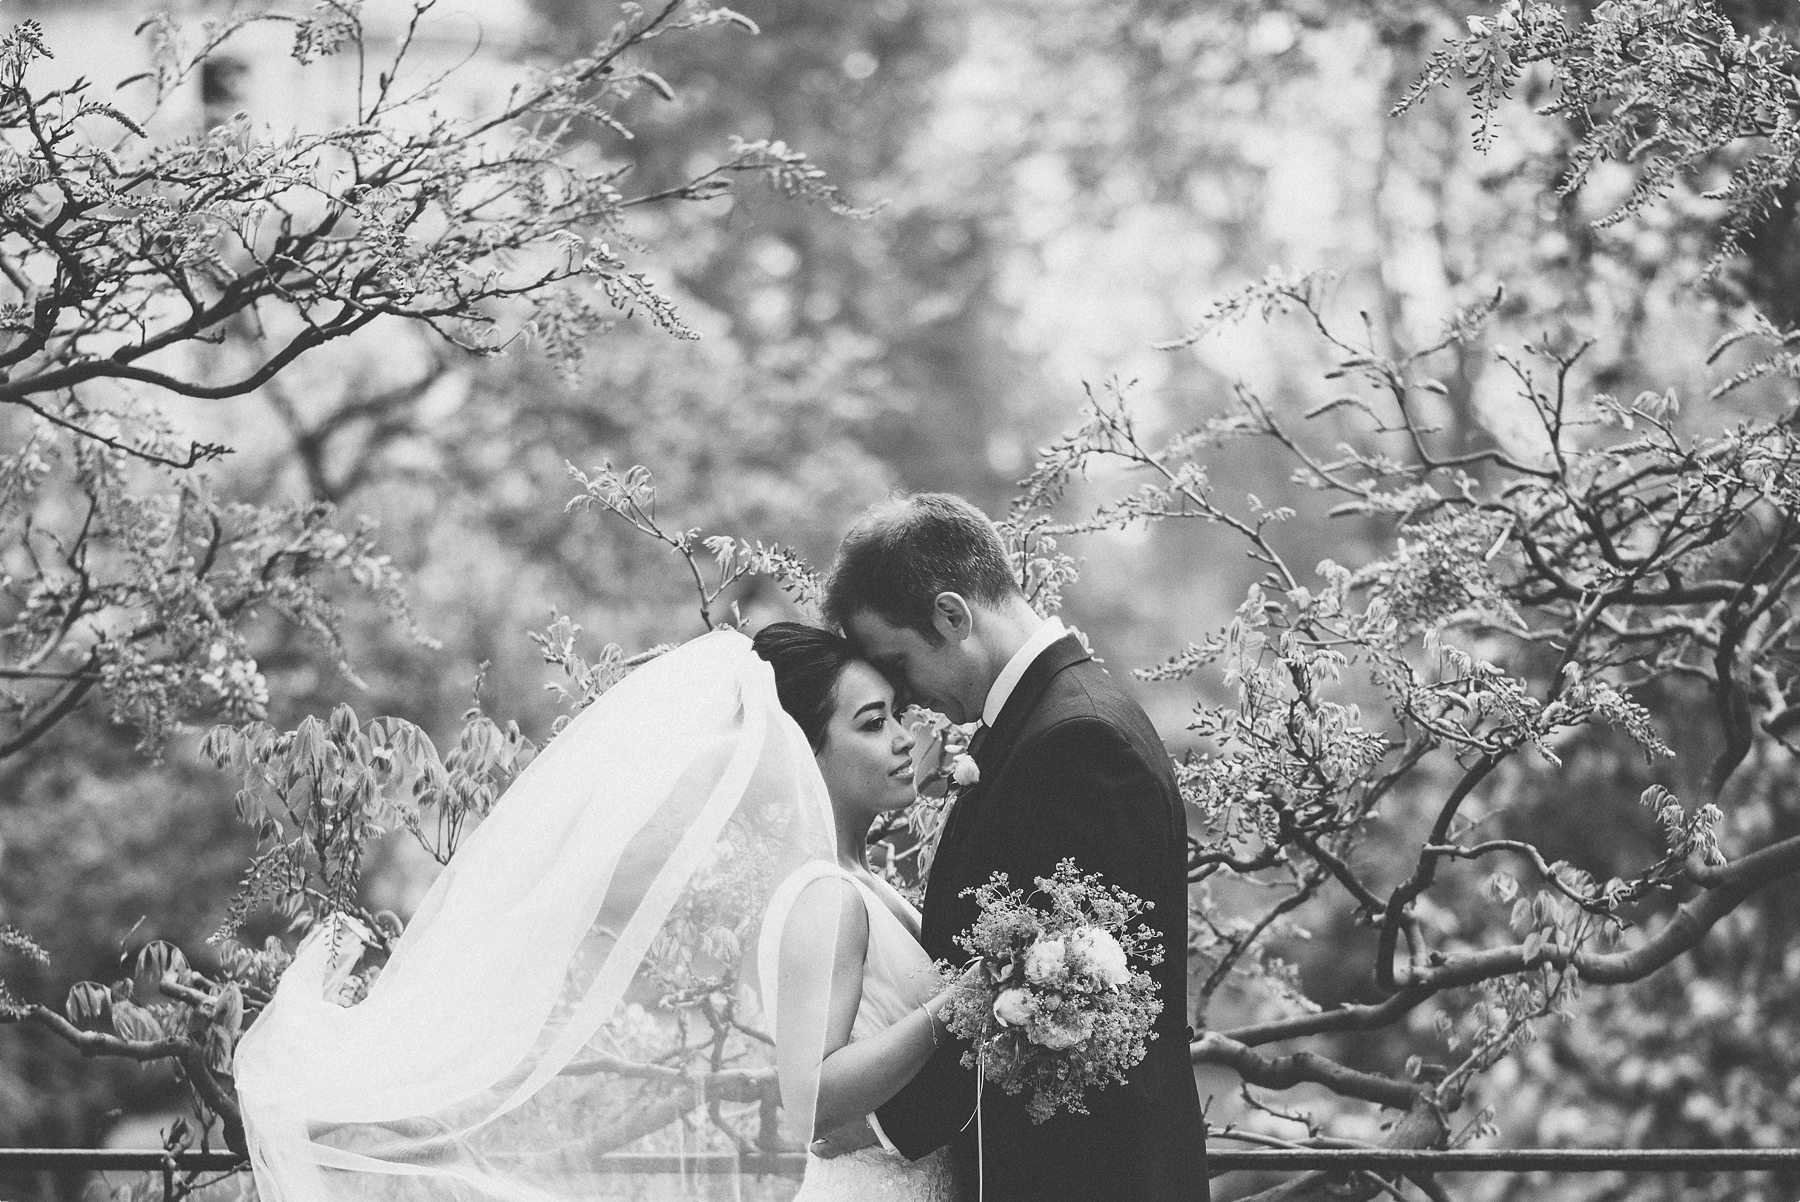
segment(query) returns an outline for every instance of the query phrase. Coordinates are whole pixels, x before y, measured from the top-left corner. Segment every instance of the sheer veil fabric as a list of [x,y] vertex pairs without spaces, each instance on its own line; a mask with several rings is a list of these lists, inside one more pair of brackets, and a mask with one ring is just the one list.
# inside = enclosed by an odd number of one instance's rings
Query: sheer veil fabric
[[[773,1077],[774,998],[756,987],[751,966],[777,959],[759,921],[782,882],[814,861],[836,862],[831,809],[810,745],[778,704],[772,671],[737,631],[716,631],[641,666],[574,718],[526,769],[439,876],[363,1001],[346,1007],[333,999],[363,950],[352,923],[332,920],[311,932],[237,1052],[237,1083],[262,1202],[334,1202],[366,1199],[543,1202],[622,1196],[628,1185],[601,1169],[606,1152],[740,1146],[758,1134],[757,1087]],[[810,1136],[819,1060],[779,1081],[786,1138],[800,1144]],[[710,1101],[730,1093],[739,1113]],[[798,1036],[821,1048],[824,1030]]]

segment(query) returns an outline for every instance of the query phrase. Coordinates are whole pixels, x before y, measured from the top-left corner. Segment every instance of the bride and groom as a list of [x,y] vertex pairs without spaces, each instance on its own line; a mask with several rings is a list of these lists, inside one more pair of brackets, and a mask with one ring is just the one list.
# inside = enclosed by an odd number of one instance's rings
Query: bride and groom
[[[639,669],[577,717],[530,766],[437,880],[364,1003],[344,1009],[328,999],[355,961],[338,926],[308,939],[238,1053],[238,1087],[264,1202],[356,1198],[561,1199],[614,1197],[603,1155],[752,1079],[724,1063],[703,1083],[631,1059],[631,1030],[643,1027],[646,967],[674,957],[702,978],[737,946],[710,933],[755,910],[742,960],[755,966],[787,1131],[811,1141],[799,1202],[1206,1198],[1203,1130],[1186,1041],[1184,815],[1167,756],[1150,722],[1069,631],[1025,603],[993,524],[962,499],[925,493],[875,508],[847,534],[826,585],[825,617],[843,633],[792,623],[705,636]],[[937,1014],[947,996],[932,962],[965,960],[954,939],[977,918],[968,890],[1002,871],[1017,885],[1051,873],[1063,858],[1144,900],[1164,957],[1151,972],[1163,1007],[1146,1055],[1124,1081],[1086,1096],[1088,1111],[1033,1123],[1021,1099],[981,1086]],[[869,869],[866,837],[877,816],[912,803],[910,738],[897,715],[910,702],[979,726],[972,747],[979,778],[958,796],[940,831],[921,914]]]

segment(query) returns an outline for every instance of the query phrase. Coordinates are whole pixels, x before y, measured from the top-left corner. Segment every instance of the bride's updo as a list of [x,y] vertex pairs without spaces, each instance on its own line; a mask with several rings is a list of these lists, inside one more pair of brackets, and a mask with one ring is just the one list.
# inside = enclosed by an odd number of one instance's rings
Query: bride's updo
[[753,650],[773,668],[780,705],[802,730],[815,753],[823,747],[835,705],[838,681],[845,668],[858,657],[849,640],[829,630],[801,623],[781,621],[764,626],[752,639]]

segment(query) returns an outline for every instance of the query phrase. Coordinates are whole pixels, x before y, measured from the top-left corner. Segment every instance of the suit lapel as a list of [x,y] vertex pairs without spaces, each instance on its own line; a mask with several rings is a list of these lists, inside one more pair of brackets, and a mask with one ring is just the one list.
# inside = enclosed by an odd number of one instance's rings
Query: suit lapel
[[1075,634],[1069,634],[1048,647],[1032,662],[1010,695],[975,757],[983,781],[997,778],[1002,773],[1027,720],[1054,677],[1067,668],[1092,658]]
[[947,918],[959,910],[961,890],[984,882],[987,874],[979,864],[965,863],[963,854],[974,817],[999,785],[1008,760],[1028,718],[1053,678],[1064,669],[1092,658],[1072,633],[1049,646],[1036,658],[1018,682],[995,722],[972,753],[980,773],[978,781],[963,791],[953,805],[935,851],[925,899],[922,941],[930,954],[955,959],[954,929],[942,929]]

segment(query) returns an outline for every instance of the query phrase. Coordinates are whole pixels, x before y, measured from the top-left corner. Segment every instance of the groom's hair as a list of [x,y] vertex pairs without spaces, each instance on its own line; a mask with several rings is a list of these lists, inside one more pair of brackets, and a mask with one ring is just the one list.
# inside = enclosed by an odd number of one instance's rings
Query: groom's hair
[[871,611],[895,627],[915,629],[935,647],[943,641],[931,622],[935,598],[942,592],[956,592],[969,601],[998,606],[1021,593],[1004,546],[992,521],[968,501],[949,493],[922,493],[892,499],[871,509],[846,534],[828,578],[822,608],[827,621],[842,629],[856,613]]

